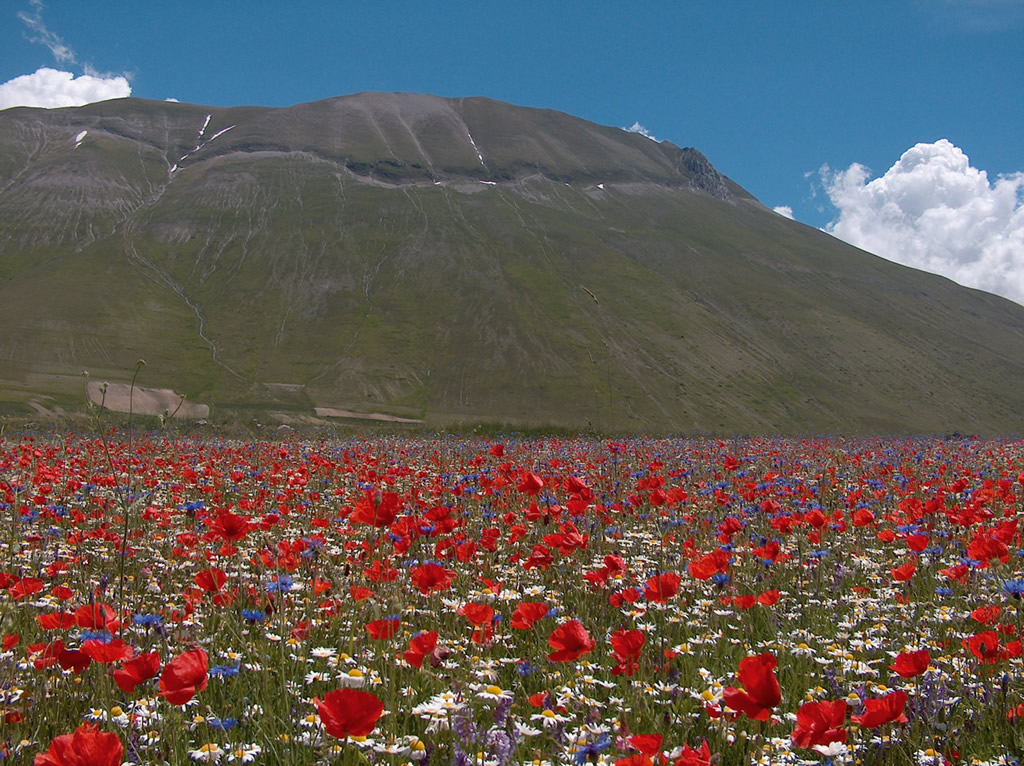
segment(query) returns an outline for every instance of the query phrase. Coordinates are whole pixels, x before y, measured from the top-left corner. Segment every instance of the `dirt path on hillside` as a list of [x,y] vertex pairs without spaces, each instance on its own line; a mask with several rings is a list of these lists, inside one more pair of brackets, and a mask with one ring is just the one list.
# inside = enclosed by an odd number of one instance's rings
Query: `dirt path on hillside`
[[425,420],[404,418],[380,413],[362,413],[325,407],[316,407],[315,410],[316,415],[324,417],[339,417],[402,423],[423,424]]

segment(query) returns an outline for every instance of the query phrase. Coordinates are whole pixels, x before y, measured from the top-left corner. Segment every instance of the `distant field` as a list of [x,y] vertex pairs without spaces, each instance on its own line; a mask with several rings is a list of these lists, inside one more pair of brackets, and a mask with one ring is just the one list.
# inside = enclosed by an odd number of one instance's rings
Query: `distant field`
[[0,753],[30,763],[498,764],[909,764],[1012,763],[1024,747],[1023,560],[1019,519],[1024,490],[1024,442],[979,440],[761,439],[414,438],[397,435],[252,440],[122,433],[103,435],[0,436]]

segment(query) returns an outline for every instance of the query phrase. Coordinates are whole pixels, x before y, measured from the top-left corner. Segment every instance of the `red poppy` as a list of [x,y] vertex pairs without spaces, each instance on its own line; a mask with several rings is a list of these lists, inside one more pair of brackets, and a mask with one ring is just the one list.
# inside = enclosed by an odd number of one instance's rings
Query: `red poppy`
[[374,592],[370,589],[363,586],[351,585],[349,591],[352,599],[357,602],[374,597]]
[[345,739],[351,736],[367,736],[372,732],[384,709],[382,701],[372,693],[349,688],[328,692],[322,701],[314,697],[314,704],[327,733],[339,739]]
[[998,618],[1001,612],[1001,607],[998,605],[991,605],[987,606],[979,607],[972,611],[971,617],[977,621],[985,625],[989,625],[995,622]]
[[549,550],[545,545],[537,544],[533,546],[531,554],[523,563],[523,567],[528,570],[538,568],[545,572],[554,560]]
[[216,592],[220,590],[227,581],[227,576],[225,572],[215,567],[212,567],[201,571],[195,575],[194,580],[198,587],[207,592]]
[[822,529],[828,522],[828,518],[818,509],[816,508],[804,514],[803,520],[812,527],[818,530]]
[[422,594],[426,595],[435,591],[443,591],[450,587],[455,576],[454,572],[434,563],[427,563],[419,566],[412,570],[411,575],[412,583]]
[[545,486],[544,482],[535,472],[527,472],[516,487],[519,491],[531,496],[538,494],[541,489]]
[[727,571],[730,557],[728,553],[720,549],[716,549],[715,551],[690,561],[688,565],[688,572],[694,579],[705,580],[710,579],[714,574]]
[[908,695],[903,691],[898,691],[881,698],[865,700],[865,712],[861,715],[851,716],[851,720],[866,728],[875,728],[889,722],[904,723],[908,720],[905,714],[904,710]]
[[479,626],[489,624],[494,617],[495,613],[494,609],[490,605],[475,602],[471,602],[464,605],[460,611],[474,626]]
[[901,653],[895,659],[894,663],[888,667],[904,678],[911,678],[921,674],[927,670],[931,659],[930,653],[926,648],[918,651]]
[[729,686],[724,690],[723,697],[726,705],[734,710],[743,711],[751,720],[769,720],[773,710],[781,700],[781,692],[773,671],[778,661],[768,652],[760,655],[747,657],[739,662],[738,679],[745,689],[741,690]]
[[98,602],[93,604],[83,605],[76,610],[75,615],[78,626],[90,630],[108,630],[114,633],[120,626],[116,613],[110,605]]
[[547,656],[551,661],[560,662],[572,661],[594,650],[595,643],[581,623],[576,620],[571,620],[560,625],[553,630],[548,639],[549,646],[556,650]]
[[92,662],[92,658],[87,654],[80,650],[65,650],[58,652],[57,656],[60,666],[65,670],[71,670],[78,674],[82,673]]
[[615,766],[653,766],[653,763],[650,757],[642,753],[638,753],[615,760]]
[[970,573],[970,567],[964,564],[961,564],[956,566],[939,570],[940,573],[949,579],[962,583],[966,583]]
[[356,503],[355,509],[350,517],[350,521],[371,525],[377,528],[389,527],[394,521],[402,506],[401,496],[394,492],[374,492],[368,489]]
[[979,660],[985,664],[993,664],[1002,658],[1002,654],[998,635],[995,631],[989,630],[974,635],[961,643],[966,648]]
[[76,729],[74,733],[61,735],[52,740],[48,750],[35,756],[34,766],[121,766],[123,754],[123,745],[117,734],[101,732],[92,724],[84,724]]
[[852,518],[852,525],[855,527],[862,527],[870,525],[875,520],[875,516],[868,510],[864,508],[860,508],[853,513]]
[[39,592],[43,590],[44,585],[42,581],[36,578],[29,577],[17,580],[9,589],[12,599],[16,601]]
[[511,618],[511,627],[518,629],[527,629],[532,628],[535,623],[546,616],[550,608],[544,602],[521,602],[514,611]]
[[245,538],[252,525],[247,517],[242,517],[228,511],[220,511],[214,521],[208,523],[210,530],[225,541],[236,542]]
[[62,601],[66,601],[73,597],[74,593],[71,589],[63,585],[59,585],[51,589],[51,594],[58,599]]
[[160,657],[158,652],[151,652],[129,661],[124,664],[121,669],[114,671],[113,676],[115,682],[122,691],[129,694],[133,692],[136,686],[156,676],[160,665]]
[[37,616],[37,620],[43,630],[48,630],[65,629],[73,627],[78,624],[73,614],[62,612],[51,612],[44,615]]
[[997,560],[1001,563],[1007,563],[1009,559],[1009,548],[1003,541],[992,535],[990,531],[978,530],[967,547],[967,555],[971,558],[981,562],[981,569],[990,566],[991,562]]
[[685,743],[682,752],[679,758],[675,761],[674,766],[711,766],[711,752],[707,740],[703,739],[700,750],[695,750]]
[[828,745],[834,742],[847,743],[847,731],[843,728],[847,713],[847,703],[844,699],[833,701],[814,701],[803,704],[797,712],[797,721],[791,736],[791,741],[796,747],[809,749],[817,745]]
[[757,604],[757,597],[753,594],[742,594],[744,595],[737,596],[732,599],[732,603],[742,610],[748,610]]
[[611,634],[610,639],[612,646],[612,655],[618,663],[612,670],[613,675],[626,675],[630,677],[634,675],[638,668],[638,661],[646,638],[642,631],[621,629]]
[[400,627],[400,619],[397,617],[390,617],[381,619],[368,623],[365,627],[371,638],[375,640],[387,640],[393,637],[398,631]]
[[906,536],[907,543],[910,550],[916,553],[921,553],[928,547],[929,539],[927,535],[921,534],[912,534]]
[[205,689],[208,682],[208,657],[206,651],[200,648],[183,653],[170,662],[163,670],[159,683],[160,691],[159,696],[165,697],[172,705],[183,705],[194,697],[197,692]]
[[910,561],[896,568],[891,569],[891,573],[894,580],[898,582],[905,582],[912,579],[916,570],[916,565]]
[[107,664],[131,659],[134,653],[133,648],[120,639],[114,639],[108,642],[94,639],[85,641],[79,649],[90,658],[100,664]]
[[645,598],[649,601],[657,603],[665,603],[678,592],[681,579],[678,575],[672,572],[668,572],[650,578],[647,582],[644,591]]
[[29,652],[39,652],[38,656],[34,658],[33,665],[38,671],[56,665],[60,656],[65,650],[65,644],[60,639],[46,644],[29,645]]
[[431,632],[420,633],[410,639],[409,648],[403,655],[404,659],[413,667],[420,668],[426,656],[434,651],[437,644],[438,636],[438,631],[429,631]]
[[371,582],[392,582],[397,578],[399,571],[395,568],[386,566],[378,559],[374,559],[370,567],[364,569],[363,573]]
[[649,757],[653,757],[660,754],[663,740],[663,735],[659,734],[638,734],[630,737],[628,742],[642,754]]

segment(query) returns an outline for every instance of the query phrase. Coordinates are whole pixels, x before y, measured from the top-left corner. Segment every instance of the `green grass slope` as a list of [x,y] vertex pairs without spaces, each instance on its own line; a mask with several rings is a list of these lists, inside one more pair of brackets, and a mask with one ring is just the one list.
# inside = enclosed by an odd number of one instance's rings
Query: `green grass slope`
[[547,110],[526,109],[483,99],[449,99],[401,94],[362,94],[283,109],[206,107],[128,100],[60,110],[11,109],[0,115],[0,409],[43,397],[70,407],[84,405],[83,369],[93,376],[126,381],[144,357],[146,385],[172,388],[213,407],[312,412],[316,406],[421,418],[436,426],[482,423],[661,432],[1020,432],[1024,354],[1024,307],[885,261],[768,211],[698,153]]

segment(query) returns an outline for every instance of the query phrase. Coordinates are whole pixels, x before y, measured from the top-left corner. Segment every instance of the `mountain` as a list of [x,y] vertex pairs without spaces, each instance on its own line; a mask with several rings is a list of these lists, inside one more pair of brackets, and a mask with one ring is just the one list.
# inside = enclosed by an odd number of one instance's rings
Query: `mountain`
[[173,390],[216,411],[329,415],[334,411],[425,420],[431,427],[491,423],[620,431],[746,433],[852,433],[1019,432],[1024,429],[1024,307],[875,257],[818,231],[778,216],[716,170],[700,152],[561,114],[483,99],[366,93],[284,108],[218,108],[130,99],[57,110],[14,108],[0,114],[0,411],[85,406],[84,370],[92,381],[128,382],[143,357],[140,385]]

